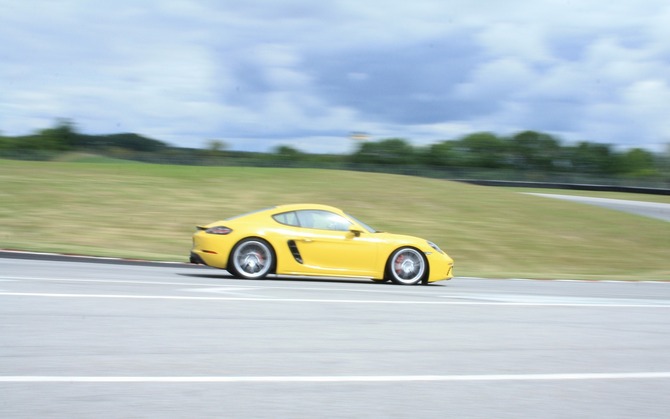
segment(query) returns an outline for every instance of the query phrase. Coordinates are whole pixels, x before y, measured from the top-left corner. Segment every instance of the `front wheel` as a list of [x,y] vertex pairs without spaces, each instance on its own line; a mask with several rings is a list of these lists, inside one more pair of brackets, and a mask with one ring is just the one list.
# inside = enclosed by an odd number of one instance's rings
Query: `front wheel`
[[426,273],[426,267],[427,263],[425,258],[421,252],[413,248],[406,247],[396,250],[389,259],[387,269],[387,274],[389,278],[393,283],[401,285],[412,285],[420,283]]
[[265,277],[270,271],[274,262],[274,253],[270,245],[265,240],[254,238],[243,240],[236,245],[231,254],[229,264],[230,271],[234,276],[245,279],[260,279]]

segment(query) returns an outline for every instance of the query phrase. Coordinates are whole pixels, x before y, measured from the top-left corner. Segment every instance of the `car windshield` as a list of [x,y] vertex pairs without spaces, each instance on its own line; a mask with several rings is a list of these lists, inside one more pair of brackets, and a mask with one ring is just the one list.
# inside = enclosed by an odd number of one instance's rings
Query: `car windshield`
[[374,233],[378,232],[376,230],[365,223],[356,218],[349,214],[346,214],[350,219],[362,227],[368,232],[370,233]]

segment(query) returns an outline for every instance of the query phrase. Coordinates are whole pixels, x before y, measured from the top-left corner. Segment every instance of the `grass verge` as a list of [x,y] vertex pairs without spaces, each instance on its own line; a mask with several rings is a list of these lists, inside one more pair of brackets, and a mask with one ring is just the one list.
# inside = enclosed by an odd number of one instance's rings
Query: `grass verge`
[[670,223],[586,205],[525,195],[513,190],[406,176],[327,170],[153,165],[140,163],[24,162],[0,160],[0,248],[159,260],[186,261],[190,248],[190,237],[196,225],[280,203],[311,202],[333,205],[344,209],[380,230],[419,236],[436,242],[455,258],[457,276],[540,278],[658,280],[670,280]]

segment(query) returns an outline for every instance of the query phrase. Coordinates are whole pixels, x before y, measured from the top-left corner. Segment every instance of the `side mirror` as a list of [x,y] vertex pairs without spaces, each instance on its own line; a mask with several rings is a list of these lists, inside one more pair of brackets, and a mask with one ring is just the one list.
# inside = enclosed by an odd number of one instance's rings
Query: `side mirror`
[[360,237],[361,233],[362,235],[362,230],[357,229],[357,228],[353,226],[349,228],[349,232],[353,234],[356,237]]

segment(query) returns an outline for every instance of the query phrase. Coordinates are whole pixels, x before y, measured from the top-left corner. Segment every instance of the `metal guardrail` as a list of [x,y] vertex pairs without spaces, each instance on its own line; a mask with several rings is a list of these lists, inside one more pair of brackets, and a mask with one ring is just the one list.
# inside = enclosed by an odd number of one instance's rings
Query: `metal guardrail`
[[525,187],[530,188],[544,188],[557,189],[580,190],[598,191],[621,192],[661,195],[670,195],[670,189],[628,186],[608,185],[584,184],[554,183],[548,182],[505,181],[497,180],[482,180],[460,179],[452,179],[455,181],[483,186]]

